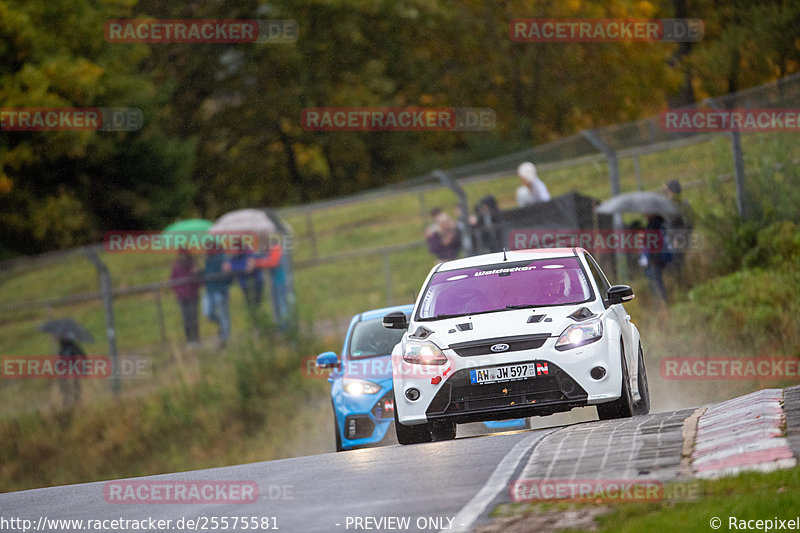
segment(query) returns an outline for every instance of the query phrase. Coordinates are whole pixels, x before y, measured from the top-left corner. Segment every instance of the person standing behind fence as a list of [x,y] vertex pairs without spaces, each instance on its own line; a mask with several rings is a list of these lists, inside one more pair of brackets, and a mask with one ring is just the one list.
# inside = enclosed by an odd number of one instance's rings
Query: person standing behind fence
[[520,207],[525,207],[533,205],[537,203],[550,201],[551,197],[549,192],[546,186],[538,176],[537,170],[534,164],[530,162],[524,162],[517,168],[517,173],[521,180],[522,184],[518,188],[516,192],[517,204]]
[[223,250],[212,249],[208,252],[205,265],[206,287],[206,301],[204,305],[204,311],[207,317],[218,324],[219,347],[224,348],[230,335],[231,329],[229,306],[229,289],[232,281],[230,275],[221,277],[221,273],[230,273],[231,267],[226,254]]
[[675,253],[673,264],[678,282],[681,286],[688,288],[684,270],[685,256],[689,249],[694,225],[694,212],[690,204],[682,198],[682,188],[679,180],[674,179],[667,182],[662,189],[663,194],[669,199],[678,210],[678,214],[668,217],[666,221],[666,237]]
[[439,207],[436,207],[429,213],[434,222],[425,230],[425,235],[429,250],[433,254],[439,259],[444,261],[458,258],[461,247],[461,237],[460,232],[455,222]]
[[173,265],[170,280],[176,282],[183,282],[173,286],[182,315],[186,338],[190,347],[196,347],[199,341],[198,308],[198,303],[200,284],[194,258],[186,249],[180,249],[178,256]]
[[645,274],[648,280],[652,294],[659,300],[659,304],[668,304],[668,299],[663,277],[663,271],[667,264],[671,262],[674,255],[669,248],[668,243],[663,237],[665,230],[665,222],[663,216],[656,214],[647,214],[647,224],[644,231],[657,231],[661,233],[662,237],[660,240],[663,247],[659,250],[645,250],[640,257],[640,266],[645,267]]
[[[71,375],[60,378],[59,383],[63,401],[65,406],[70,408],[79,404],[81,393],[81,375]],[[73,368],[70,364],[75,358],[86,358],[86,354],[73,338],[66,337],[58,339],[59,346],[58,351],[58,356],[66,361],[66,368]],[[76,366],[80,369],[80,364]]]

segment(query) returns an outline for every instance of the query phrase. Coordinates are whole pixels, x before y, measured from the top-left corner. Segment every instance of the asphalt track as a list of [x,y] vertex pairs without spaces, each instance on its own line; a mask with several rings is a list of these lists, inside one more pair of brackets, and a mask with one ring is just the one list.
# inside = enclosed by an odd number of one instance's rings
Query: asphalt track
[[[326,532],[349,531],[464,531],[489,521],[488,514],[497,504],[513,500],[515,480],[568,479],[656,479],[665,481],[693,476],[685,467],[687,432],[703,410],[685,409],[614,421],[592,421],[545,429],[458,438],[452,441],[406,446],[392,446],[264,462],[127,480],[91,483],[0,494],[0,531],[23,531],[22,526],[28,524],[28,531],[222,531],[222,518],[228,518],[228,531],[232,531]],[[224,496],[191,503],[131,500],[121,503],[109,496],[110,485],[145,484],[151,487],[178,482],[257,485],[257,497],[250,501],[220,503]],[[52,523],[60,519],[84,520],[83,524]],[[111,520],[136,520],[138,527],[115,521]],[[151,518],[171,523],[140,522]],[[753,412],[754,421],[762,415]],[[250,517],[258,519],[256,528]],[[232,528],[235,516],[240,521]],[[219,519],[215,528],[213,516]]]

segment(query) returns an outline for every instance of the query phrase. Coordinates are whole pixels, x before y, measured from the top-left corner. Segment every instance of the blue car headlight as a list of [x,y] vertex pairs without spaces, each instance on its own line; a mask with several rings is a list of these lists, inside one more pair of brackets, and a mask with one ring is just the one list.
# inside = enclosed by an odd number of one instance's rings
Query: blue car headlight
[[572,325],[566,328],[555,344],[555,348],[560,351],[571,349],[598,341],[603,336],[603,328],[602,321],[598,318]]
[[343,387],[346,392],[352,395],[357,396],[364,394],[376,394],[381,391],[381,386],[371,381],[361,379],[345,378],[343,381]]

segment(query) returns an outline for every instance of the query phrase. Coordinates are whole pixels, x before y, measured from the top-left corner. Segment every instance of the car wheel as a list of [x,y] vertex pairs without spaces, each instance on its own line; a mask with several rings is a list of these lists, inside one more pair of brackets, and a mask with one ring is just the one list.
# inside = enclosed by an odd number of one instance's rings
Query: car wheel
[[431,437],[433,441],[443,441],[455,439],[457,430],[455,422],[439,421],[432,424],[430,428]]
[[432,438],[431,432],[428,429],[427,424],[423,424],[414,426],[407,426],[400,423],[397,412],[397,404],[396,399],[393,398],[395,409],[394,408],[395,430],[398,442],[402,445],[417,444],[427,442],[431,442]]
[[596,405],[599,420],[605,420],[623,418],[627,418],[633,416],[633,406],[629,376],[625,359],[624,345],[620,342],[620,353],[622,377],[622,385],[620,398],[614,401]]
[[650,400],[648,380],[647,378],[642,346],[640,343],[638,354],[638,378],[637,383],[640,399],[634,406],[634,415],[647,415],[650,411]]

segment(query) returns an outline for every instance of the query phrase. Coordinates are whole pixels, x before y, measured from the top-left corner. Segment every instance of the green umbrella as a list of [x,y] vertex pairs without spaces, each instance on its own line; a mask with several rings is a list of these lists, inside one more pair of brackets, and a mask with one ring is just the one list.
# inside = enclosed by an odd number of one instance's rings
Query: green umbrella
[[205,233],[213,224],[213,222],[205,219],[187,219],[183,220],[177,221],[167,226],[163,231],[164,233],[179,232],[192,232]]

